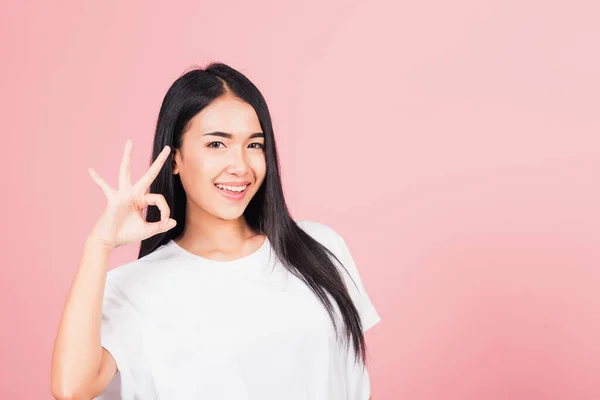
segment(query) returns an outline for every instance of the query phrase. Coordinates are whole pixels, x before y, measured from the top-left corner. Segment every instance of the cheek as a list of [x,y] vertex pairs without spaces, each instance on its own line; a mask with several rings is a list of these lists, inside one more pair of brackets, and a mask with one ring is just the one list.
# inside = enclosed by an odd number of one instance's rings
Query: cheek
[[197,188],[202,188],[208,185],[212,185],[212,180],[217,176],[218,170],[218,165],[209,157],[199,155],[195,155],[187,158],[182,173],[185,177],[185,181],[189,187],[189,189],[193,191]]
[[251,159],[251,167],[255,174],[258,181],[262,181],[263,180],[266,173],[266,161],[264,156],[259,156],[257,155],[256,157]]
[[196,161],[194,168],[198,178],[207,179],[214,177],[214,171],[217,169],[214,161],[211,161],[207,156]]
[[193,172],[195,176],[194,178],[200,180],[206,180],[210,181],[216,177],[222,167],[222,163],[218,156],[216,157],[208,151],[203,151],[199,150],[191,157],[190,161]]

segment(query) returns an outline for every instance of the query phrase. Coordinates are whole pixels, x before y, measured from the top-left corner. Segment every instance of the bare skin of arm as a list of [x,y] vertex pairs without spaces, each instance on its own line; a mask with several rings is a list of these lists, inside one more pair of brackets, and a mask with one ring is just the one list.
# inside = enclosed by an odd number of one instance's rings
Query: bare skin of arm
[[[170,153],[170,149],[167,145],[137,183],[131,185],[130,176],[130,161],[133,143],[128,139],[120,169],[118,189],[113,189],[90,168],[90,175],[106,195],[108,202],[106,209],[86,240],[82,257],[64,307],[54,345],[51,366],[51,393],[57,399],[88,399],[96,397],[104,391],[117,372],[116,362],[111,354],[101,346],[101,319],[108,265],[111,252],[117,247],[139,242],[147,238],[172,229],[177,222],[169,217],[170,210],[164,197],[160,194],[146,193],[152,182],[156,177]],[[148,205],[156,205],[160,210],[161,222],[148,223],[142,213]]]
[[90,237],[86,241],[82,258],[64,308],[54,346],[51,370],[51,388],[53,396],[58,399],[65,398],[93,398],[103,391],[117,371],[116,364],[112,356],[101,347],[100,336],[100,328],[103,296],[107,267],[111,249]]

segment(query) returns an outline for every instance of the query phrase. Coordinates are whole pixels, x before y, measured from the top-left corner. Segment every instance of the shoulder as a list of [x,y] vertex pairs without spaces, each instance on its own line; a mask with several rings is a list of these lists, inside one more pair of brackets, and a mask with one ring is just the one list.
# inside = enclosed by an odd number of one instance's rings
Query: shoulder
[[343,259],[347,258],[349,251],[343,237],[334,229],[330,226],[326,224],[314,221],[304,220],[296,222],[298,226],[313,238],[329,250],[339,259]]
[[304,231],[316,240],[322,244],[327,246],[331,245],[337,247],[340,240],[343,240],[339,233],[332,228],[328,225],[319,222],[306,220],[300,220],[295,223]]

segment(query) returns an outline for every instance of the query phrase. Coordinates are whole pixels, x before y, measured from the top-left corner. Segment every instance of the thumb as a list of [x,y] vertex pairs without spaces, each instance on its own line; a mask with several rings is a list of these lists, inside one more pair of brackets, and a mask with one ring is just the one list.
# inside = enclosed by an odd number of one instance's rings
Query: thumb
[[160,221],[152,223],[149,223],[148,226],[149,230],[154,234],[163,233],[175,227],[177,223],[175,219],[170,218],[166,221]]

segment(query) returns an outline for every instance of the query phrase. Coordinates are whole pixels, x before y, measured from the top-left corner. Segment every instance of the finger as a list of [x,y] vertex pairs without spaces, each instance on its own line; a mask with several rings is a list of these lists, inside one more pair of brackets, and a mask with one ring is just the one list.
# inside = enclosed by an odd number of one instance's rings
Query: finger
[[156,206],[159,208],[161,217],[161,222],[168,220],[170,215],[170,209],[163,195],[154,193],[149,193],[144,196],[144,198],[147,204]]
[[88,171],[92,178],[99,187],[100,187],[107,197],[111,195],[113,191],[111,187],[99,176],[97,174],[92,168],[89,168]]
[[175,227],[177,224],[175,220],[171,218],[167,219],[169,220],[159,222],[149,223],[146,225],[147,229],[147,234],[148,236],[152,236],[156,234],[165,232]]
[[159,173],[164,163],[170,154],[171,150],[169,146],[165,146],[147,171],[134,186],[136,189],[145,191],[149,188],[151,184]]
[[133,144],[131,139],[128,139],[125,146],[124,154],[122,158],[119,175],[119,189],[126,187],[130,182],[130,167]]

